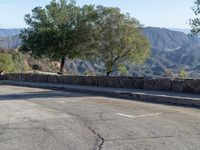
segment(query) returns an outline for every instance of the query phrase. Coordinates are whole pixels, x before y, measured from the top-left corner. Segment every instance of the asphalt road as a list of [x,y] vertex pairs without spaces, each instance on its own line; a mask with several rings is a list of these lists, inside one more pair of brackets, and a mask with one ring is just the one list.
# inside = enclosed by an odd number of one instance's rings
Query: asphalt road
[[188,108],[141,102],[122,99],[109,98],[85,94],[54,91],[45,89],[18,87],[14,86],[0,85],[0,150],[94,150],[98,149],[107,150],[200,150],[200,109]]

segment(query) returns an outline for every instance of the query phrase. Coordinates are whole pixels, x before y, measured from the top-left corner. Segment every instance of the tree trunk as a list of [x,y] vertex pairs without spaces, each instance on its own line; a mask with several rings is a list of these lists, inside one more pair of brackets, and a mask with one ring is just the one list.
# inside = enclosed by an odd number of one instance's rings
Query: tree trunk
[[107,76],[110,76],[111,71],[108,71],[107,74]]
[[63,74],[64,70],[65,61],[65,57],[62,57],[61,60],[60,66],[60,70],[59,74]]

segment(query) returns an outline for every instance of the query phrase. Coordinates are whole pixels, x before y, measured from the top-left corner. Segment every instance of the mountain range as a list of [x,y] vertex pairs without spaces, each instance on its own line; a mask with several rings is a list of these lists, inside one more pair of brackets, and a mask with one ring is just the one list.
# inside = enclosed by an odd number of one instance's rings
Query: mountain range
[[0,37],[5,37],[19,35],[21,30],[22,29],[0,29]]
[[[191,77],[199,77],[200,73],[200,38],[190,36],[185,33],[180,31],[176,31],[164,28],[148,27],[142,29],[143,34],[149,39],[151,46],[151,55],[149,59],[142,65],[134,65],[127,62],[126,66],[128,69],[128,76],[164,76],[169,71],[175,74],[177,74],[180,69],[184,69],[189,73]],[[66,67],[68,71],[78,74],[83,74],[89,72],[96,72],[101,73],[103,70],[103,64],[100,62],[89,62],[77,59],[72,61],[68,60],[66,63]],[[20,29],[0,29],[0,47],[7,49],[14,49],[18,47],[20,43],[19,37]],[[113,74],[120,74],[117,72]]]
[[191,29],[177,28],[168,28],[169,30],[182,32],[186,34],[189,34],[191,30]]

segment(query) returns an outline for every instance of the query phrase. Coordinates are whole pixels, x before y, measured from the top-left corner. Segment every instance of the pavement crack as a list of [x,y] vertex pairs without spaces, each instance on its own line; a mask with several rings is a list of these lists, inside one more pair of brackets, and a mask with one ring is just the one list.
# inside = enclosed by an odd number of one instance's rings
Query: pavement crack
[[[72,112],[67,112],[64,110],[60,109],[59,111],[63,112],[75,117],[83,123],[87,129],[93,133],[98,139],[96,144],[95,145],[95,149],[93,150],[97,149],[95,150],[101,150],[103,145],[105,141],[104,138],[91,127],[88,122],[89,122],[89,121],[83,118],[77,114],[71,113]],[[37,105],[41,105],[48,108],[57,110],[58,112],[58,109],[54,107],[48,106],[47,106],[44,104],[40,102],[30,101],[28,102],[39,104]]]
[[98,145],[97,149],[96,147],[97,150],[101,150],[103,145],[105,141],[103,137],[93,129],[92,128],[88,126],[88,129],[99,138]]
[[98,138],[97,143],[96,142],[94,150],[96,149],[97,150],[101,150],[105,141],[103,137],[98,133],[87,123],[88,121],[76,114],[68,113],[71,115],[79,119],[88,129],[89,130]]

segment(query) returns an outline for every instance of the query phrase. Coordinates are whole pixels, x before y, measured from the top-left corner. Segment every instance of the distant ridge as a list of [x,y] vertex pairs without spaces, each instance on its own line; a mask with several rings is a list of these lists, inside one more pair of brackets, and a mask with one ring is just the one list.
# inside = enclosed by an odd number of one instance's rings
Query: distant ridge
[[19,35],[14,35],[12,36],[0,37],[0,46],[1,48],[10,49],[16,49],[20,44],[20,42]]
[[191,30],[192,29],[188,29],[176,28],[168,28],[169,30],[182,32],[186,34],[189,34]]
[[[146,27],[142,29],[143,34],[149,39],[151,46],[151,56],[146,62],[143,66],[132,65],[127,62],[128,74],[130,76],[137,76],[141,75],[150,76],[164,76],[169,69],[176,74],[180,69],[184,69],[188,71],[192,77],[200,77],[200,39],[189,36],[181,31],[173,31],[169,29],[163,28],[150,27]],[[103,64],[100,62],[93,62],[91,63],[86,61],[78,60],[71,61],[69,60],[66,64],[68,71],[79,74],[83,74],[88,71],[92,71],[100,73],[103,71]],[[10,49],[14,49],[18,47],[20,43],[19,37],[18,35],[21,29],[11,29],[9,32],[9,29],[0,29],[0,47]],[[115,73],[116,76],[119,73]]]
[[12,36],[19,35],[19,34],[22,29],[4,29],[0,28],[0,37],[5,37]]

